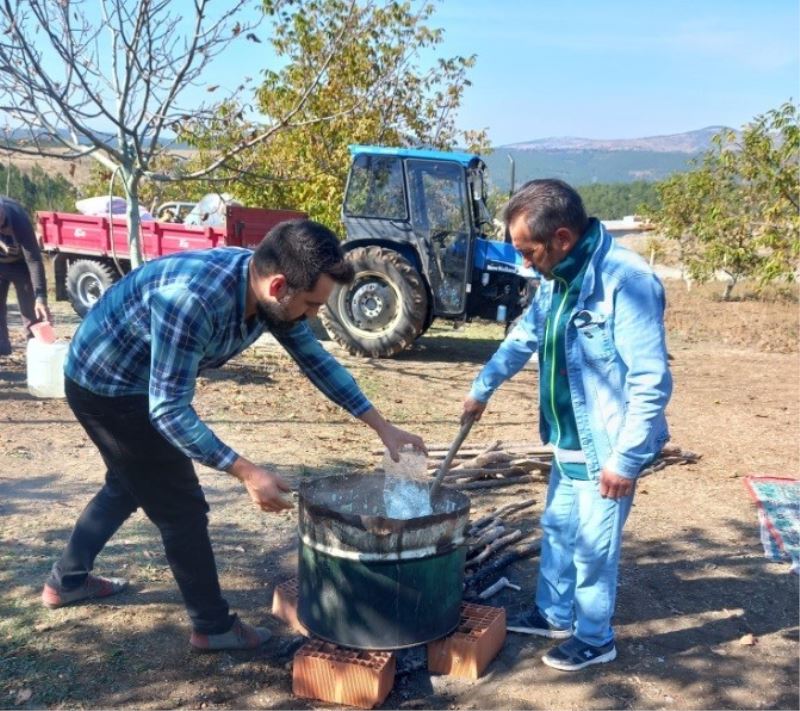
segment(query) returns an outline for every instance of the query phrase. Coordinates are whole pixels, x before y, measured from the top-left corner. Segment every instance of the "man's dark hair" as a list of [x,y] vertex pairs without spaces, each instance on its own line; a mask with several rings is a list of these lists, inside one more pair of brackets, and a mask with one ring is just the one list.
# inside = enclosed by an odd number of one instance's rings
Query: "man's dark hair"
[[575,189],[563,181],[556,179],[539,179],[527,182],[516,191],[505,207],[503,217],[507,227],[519,216],[524,215],[526,224],[534,241],[549,244],[558,228],[565,227],[573,231],[580,237],[585,231],[588,225],[588,220],[582,199]]
[[309,291],[314,289],[321,274],[328,274],[336,283],[345,284],[352,282],[355,274],[352,265],[344,259],[344,253],[335,233],[323,225],[310,220],[300,219],[280,223],[270,230],[255,250],[253,260],[256,273],[262,277],[280,273],[285,275],[289,289],[301,291]]

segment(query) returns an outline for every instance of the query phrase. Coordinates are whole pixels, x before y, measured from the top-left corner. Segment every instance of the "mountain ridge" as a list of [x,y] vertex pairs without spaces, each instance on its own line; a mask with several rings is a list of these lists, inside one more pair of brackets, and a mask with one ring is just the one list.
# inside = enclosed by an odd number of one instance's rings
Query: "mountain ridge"
[[720,125],[716,125],[679,133],[658,135],[623,139],[592,139],[572,136],[548,137],[506,144],[493,148],[493,150],[534,151],[645,151],[661,153],[679,153],[694,154],[701,153],[712,147],[712,136],[730,128]]
[[674,173],[692,170],[700,156],[713,147],[712,138],[723,130],[731,130],[721,124],[685,132],[626,139],[593,139],[569,136],[542,138],[496,146],[483,157],[490,173],[490,181],[497,190],[504,192],[510,190],[510,157],[514,162],[516,187],[529,179],[549,177],[558,178],[577,186],[605,183],[653,182],[662,180]]

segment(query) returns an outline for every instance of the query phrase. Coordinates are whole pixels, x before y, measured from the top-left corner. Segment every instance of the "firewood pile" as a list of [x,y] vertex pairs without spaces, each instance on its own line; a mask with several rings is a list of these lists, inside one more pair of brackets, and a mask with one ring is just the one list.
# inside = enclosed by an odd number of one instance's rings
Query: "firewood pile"
[[[531,525],[534,519],[532,508],[537,501],[533,497],[497,508],[477,518],[468,528],[465,586],[465,599],[478,602],[488,599],[506,588],[520,589],[504,576],[498,577],[511,563],[538,555],[541,545],[538,529]],[[542,494],[552,466],[553,456],[551,447],[522,443],[507,443],[497,440],[488,444],[464,446],[457,454],[443,482],[446,486],[470,493],[505,493],[508,487],[540,483]],[[668,445],[654,463],[641,473],[640,478],[649,475],[670,465],[683,465],[698,462],[700,455]],[[429,445],[427,465],[428,473],[433,478],[445,459],[449,444]]]
[[[449,470],[445,476],[444,485],[464,491],[499,488],[537,481],[546,482],[552,463],[552,448],[521,443],[504,444],[501,440],[497,440],[488,445],[464,447],[457,453]],[[435,476],[447,453],[448,445],[434,445],[429,447],[428,472],[431,476]]]
[[468,529],[466,539],[467,551],[465,567],[465,600],[486,600],[506,587],[520,589],[503,576],[487,587],[485,587],[490,580],[494,579],[508,566],[515,561],[532,557],[538,554],[541,546],[541,538],[533,535],[537,532],[530,525],[532,517],[531,509],[536,502],[535,498],[530,498],[501,507],[475,520]]
[[[444,481],[445,485],[464,491],[480,489],[493,489],[533,482],[546,482],[552,465],[553,456],[551,447],[533,445],[525,443],[504,443],[499,439],[487,445],[474,445],[462,448],[456,455]],[[675,446],[666,446],[656,461],[641,473],[639,479],[673,464],[683,465],[697,462],[702,456]],[[428,472],[433,478],[443,462],[449,445],[435,444],[428,447]]]

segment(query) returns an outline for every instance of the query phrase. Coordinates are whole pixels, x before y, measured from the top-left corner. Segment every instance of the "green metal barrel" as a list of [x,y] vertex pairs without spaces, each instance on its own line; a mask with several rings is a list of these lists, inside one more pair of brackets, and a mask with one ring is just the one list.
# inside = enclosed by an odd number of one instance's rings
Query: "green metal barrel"
[[387,518],[383,505],[383,492],[389,476],[376,474],[327,477],[302,484],[300,491],[299,518],[299,584],[298,617],[313,635],[340,645],[365,649],[395,649],[418,645],[447,635],[458,625],[464,575],[465,548],[463,542],[469,516],[469,499],[459,492],[443,487],[432,504],[432,513],[407,520]]

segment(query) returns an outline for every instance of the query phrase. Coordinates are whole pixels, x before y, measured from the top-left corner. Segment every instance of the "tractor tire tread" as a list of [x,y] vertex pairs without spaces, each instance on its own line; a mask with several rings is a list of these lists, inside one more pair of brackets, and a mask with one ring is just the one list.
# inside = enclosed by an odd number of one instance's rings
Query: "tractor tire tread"
[[345,287],[337,286],[329,302],[320,312],[320,318],[329,334],[352,355],[383,358],[392,356],[410,347],[424,330],[429,310],[427,289],[419,273],[410,262],[397,252],[387,248],[372,245],[353,249],[347,253],[347,259],[353,264],[357,275],[361,270],[382,271],[389,277],[401,282],[396,285],[403,295],[403,312],[398,324],[392,333],[369,341],[358,336],[349,331],[343,317],[331,308],[331,304],[336,303],[340,289]]

